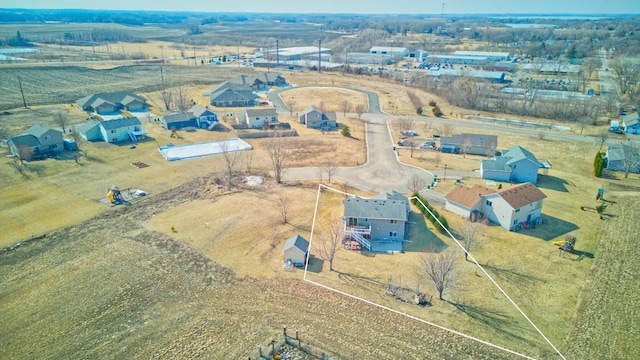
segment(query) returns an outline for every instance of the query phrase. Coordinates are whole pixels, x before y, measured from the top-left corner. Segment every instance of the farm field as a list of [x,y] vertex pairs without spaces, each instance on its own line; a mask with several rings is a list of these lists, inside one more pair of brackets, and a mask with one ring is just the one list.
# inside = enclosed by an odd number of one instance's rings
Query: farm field
[[[223,192],[218,184],[223,165],[218,156],[167,163],[156,150],[165,143],[184,144],[232,136],[231,132],[180,131],[182,139],[173,139],[156,123],[147,123],[151,138],[133,149],[101,143],[86,144],[91,160],[78,165],[71,160],[48,160],[35,164],[40,174],[24,181],[2,166],[0,198],[12,200],[0,205],[0,226],[11,235],[0,246],[11,245],[36,233],[48,236],[0,254],[0,277],[5,285],[0,292],[0,321],[11,324],[0,332],[0,356],[12,358],[30,351],[36,357],[65,358],[75,354],[112,358],[148,356],[218,358],[255,356],[256,346],[265,346],[285,326],[302,332],[329,353],[348,358],[377,358],[420,357],[427,353],[439,358],[511,358],[509,355],[301,281],[301,271],[283,272],[281,250],[284,240],[298,233],[309,236],[317,184],[274,184],[271,180],[258,187],[239,186],[233,192]],[[554,168],[541,178],[540,187],[548,195],[543,212],[547,223],[537,228],[509,234],[496,226],[488,226],[475,256],[569,359],[598,354],[599,348],[580,349],[570,341],[575,337],[584,345],[588,337],[577,334],[598,316],[582,307],[595,299],[583,294],[583,283],[594,273],[593,289],[602,289],[611,274],[596,272],[596,265],[618,274],[615,261],[597,263],[614,249],[602,246],[602,228],[633,221],[618,212],[631,209],[622,198],[637,195],[635,175],[626,180],[614,178],[593,180],[590,167],[596,145],[545,140],[499,133],[499,148],[519,144],[554,163]],[[556,358],[548,346],[470,263],[462,263],[462,286],[428,309],[410,306],[381,295],[388,277],[400,275],[407,282],[420,283],[433,292],[416,267],[420,256],[429,248],[426,244],[404,254],[365,256],[357,252],[341,251],[334,273],[316,262],[312,279],[429,321],[437,322],[538,358]],[[291,140],[297,156],[289,166],[317,165],[330,156],[343,165],[352,165],[353,153],[365,154],[364,125],[349,117],[338,117],[352,128],[352,140],[333,132],[322,135],[295,124],[295,117],[285,115],[282,120],[291,122],[302,137]],[[381,107],[394,114],[412,113],[404,86],[336,74],[291,73],[290,83],[299,84],[327,83],[370,87],[381,94]],[[234,75],[207,67],[164,67],[186,84],[198,82],[190,94],[196,99],[213,83]],[[314,88],[294,89],[283,93],[298,98],[298,105],[319,104],[315,96],[322,97],[331,111],[342,97],[356,103],[362,100],[357,92]],[[111,184],[148,190],[151,196],[124,207],[110,209],[96,202]],[[580,211],[580,205],[594,205],[595,190],[601,186],[608,191],[612,216],[601,222],[594,213]],[[143,93],[153,100],[158,66],[139,66],[104,70],[135,74],[142,67]],[[581,261],[562,258],[550,243],[568,234],[577,235]],[[249,141],[254,147],[251,173],[266,174],[270,169],[263,139]],[[443,154],[440,160],[461,171],[475,170],[479,158]],[[322,219],[341,215],[341,196],[322,195]],[[293,200],[289,222],[282,224],[277,203],[283,195]],[[427,155],[421,160],[401,150],[400,161],[427,168],[433,165]],[[23,129],[25,113],[15,110],[16,114],[1,116],[14,129]],[[27,223],[28,217],[51,203],[61,211]],[[424,224],[421,232],[431,234],[428,241],[454,246],[450,239],[431,233],[432,225]],[[122,90],[128,76],[101,77],[114,89]],[[613,335],[631,350],[633,345],[622,331]],[[83,115],[68,109],[73,121],[80,124]],[[139,170],[130,164],[140,160],[152,166]],[[633,285],[627,280],[619,285],[621,294]],[[609,299],[614,310],[628,304]],[[22,79],[34,84],[40,80],[33,74]],[[197,82],[198,70],[207,76],[207,81]],[[455,228],[458,219],[443,212]],[[637,333],[631,320],[622,324]],[[244,155],[242,168],[247,169],[249,159]],[[443,191],[454,187],[451,183],[438,188]],[[50,115],[49,107],[35,108]],[[52,109],[65,109],[68,105],[55,105]],[[33,314],[47,314],[31,321]],[[70,90],[79,83],[67,83]]]

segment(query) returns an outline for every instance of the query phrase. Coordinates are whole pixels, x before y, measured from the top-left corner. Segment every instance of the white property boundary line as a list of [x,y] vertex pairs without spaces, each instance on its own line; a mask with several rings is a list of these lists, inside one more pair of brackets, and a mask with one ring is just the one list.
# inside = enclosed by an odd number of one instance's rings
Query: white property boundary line
[[[535,360],[534,358],[486,341],[428,321],[373,302],[347,293],[337,289],[307,279],[307,274],[310,252],[307,252],[307,257],[304,270],[303,281],[308,282],[312,284],[340,294],[409,318],[437,328],[451,333],[483,344],[523,358]],[[564,356],[510,297],[497,283],[477,261],[473,256],[464,249],[464,247],[442,223],[436,217],[436,221],[445,229],[447,233],[455,242],[472,260],[518,311],[533,327],[563,360],[567,360]],[[309,240],[309,247],[311,247],[315,226],[321,191],[324,188],[343,195],[354,196],[354,195],[329,187],[323,184],[319,184],[317,192],[316,201]],[[417,199],[423,207],[433,215],[420,199]]]

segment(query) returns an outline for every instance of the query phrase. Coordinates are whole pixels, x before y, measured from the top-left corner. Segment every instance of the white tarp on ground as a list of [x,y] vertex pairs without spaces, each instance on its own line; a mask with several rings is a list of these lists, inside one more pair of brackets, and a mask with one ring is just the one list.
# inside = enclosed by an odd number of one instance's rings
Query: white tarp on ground
[[224,149],[229,152],[242,151],[252,149],[251,145],[238,138],[234,138],[226,140],[175,146],[171,145],[163,146],[159,147],[159,151],[167,160],[172,161],[190,158],[214,155],[222,153]]

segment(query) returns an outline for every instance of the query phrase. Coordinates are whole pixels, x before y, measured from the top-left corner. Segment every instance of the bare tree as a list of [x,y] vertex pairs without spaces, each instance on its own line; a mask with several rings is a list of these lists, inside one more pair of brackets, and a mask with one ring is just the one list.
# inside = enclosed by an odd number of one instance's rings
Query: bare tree
[[590,117],[586,116],[582,116],[577,119],[577,123],[580,129],[580,133],[582,136],[584,128],[588,125],[592,123],[593,120]]
[[297,102],[294,97],[292,97],[286,100],[286,104],[290,111],[290,115],[292,115],[293,114],[294,108],[297,104]]
[[77,150],[73,154],[75,163],[78,163],[81,156],[83,152],[82,151],[84,140],[84,139],[81,135],[79,130],[77,126],[74,126],[71,130],[71,136],[73,141],[75,142]]
[[333,175],[337,172],[338,166],[337,162],[332,158],[327,158],[325,162],[322,167],[322,171],[327,174],[328,179],[328,183],[331,183],[331,179]]
[[288,138],[283,136],[280,132],[272,132],[270,138],[267,143],[266,148],[272,163],[272,167],[274,172],[274,176],[277,183],[281,183],[286,169],[285,168],[286,163],[290,151]]
[[237,163],[240,159],[240,153],[231,149],[230,148],[227,142],[222,142],[221,147],[222,155],[225,161],[226,169],[226,190],[230,190],[232,185],[232,181]]
[[599,152],[603,150],[602,149],[609,137],[609,131],[605,129],[598,133],[597,138],[598,139],[600,143]]
[[417,147],[417,145],[415,141],[413,140],[405,140],[403,144],[403,146],[409,149],[410,153],[410,157],[413,158],[414,153]]
[[246,152],[245,153],[245,161],[246,171],[249,175],[251,172],[253,156],[253,151],[248,151]]
[[399,125],[401,132],[401,133],[405,133],[413,129],[414,125],[414,120],[410,118],[405,118],[407,119],[400,119],[399,121]]
[[633,146],[625,144],[621,144],[621,153],[622,157],[621,161],[625,172],[625,178],[628,178],[629,172],[636,168],[640,165],[640,150]]
[[282,224],[287,224],[288,222],[288,216],[290,209],[291,203],[290,198],[283,194],[281,194],[278,198],[278,204],[280,208],[282,219]]
[[455,128],[455,126],[451,124],[443,124],[440,128],[441,135],[444,136],[448,137],[451,136]]
[[29,160],[34,154],[34,152],[32,148],[28,146],[21,144],[17,144],[15,148],[16,152],[15,150],[14,156],[17,157],[20,162],[20,164],[24,164],[24,160]]
[[171,90],[163,89],[161,92],[161,96],[166,110],[168,111],[172,109],[171,108],[173,103],[173,91]]
[[320,111],[325,112],[326,110],[326,105],[322,99],[319,103],[318,109],[319,107]]
[[426,254],[421,257],[421,268],[424,272],[433,282],[439,295],[439,299],[443,301],[443,293],[448,289],[452,288],[457,280],[456,267],[456,260],[458,256],[455,251],[450,250],[432,254]]
[[319,256],[324,260],[329,262],[329,270],[334,272],[333,264],[336,258],[337,253],[344,238],[344,227],[340,219],[334,219],[333,221],[326,223],[322,230],[323,234],[320,238],[318,249]]
[[68,120],[66,115],[67,114],[61,111],[57,111],[53,113],[55,123],[61,127],[63,133],[66,133],[66,128],[68,124]]
[[462,242],[465,252],[465,261],[468,261],[468,254],[474,246],[479,245],[479,238],[484,232],[484,226],[482,223],[469,221],[464,221],[460,229],[460,232],[462,236]]
[[186,113],[186,112],[191,106],[190,102],[187,97],[186,89],[184,87],[180,86],[179,86],[176,91],[175,96],[175,104],[178,109],[181,113]]
[[427,180],[423,177],[420,176],[416,174],[413,174],[409,180],[407,181],[407,185],[412,194],[413,195],[418,194],[420,190],[424,189],[425,188],[427,184]]
[[366,108],[364,104],[359,104],[355,106],[354,110],[357,115],[359,121],[360,119],[361,121],[361,117],[364,112],[365,112]]
[[22,160],[14,156],[11,161],[8,162],[8,165],[12,168],[20,175],[24,178],[26,179],[29,177],[27,173],[27,167],[22,161]]
[[0,124],[0,144],[2,143],[9,138],[9,131],[8,127],[4,124]]
[[348,112],[351,108],[352,104],[347,100],[345,99],[341,101],[340,100],[339,106],[340,104],[340,107],[343,112],[343,116],[346,116],[346,112]]
[[637,80],[640,75],[640,68],[637,63],[630,59],[626,58],[619,58],[609,62],[609,65],[617,82],[619,87],[622,94],[626,94],[629,90],[632,85],[636,83]]

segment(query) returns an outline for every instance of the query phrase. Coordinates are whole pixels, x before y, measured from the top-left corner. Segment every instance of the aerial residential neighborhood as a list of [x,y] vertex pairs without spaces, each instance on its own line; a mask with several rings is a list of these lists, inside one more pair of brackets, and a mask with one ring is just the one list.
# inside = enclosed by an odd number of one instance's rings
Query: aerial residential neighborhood
[[0,340],[0,358],[405,359],[635,359],[638,352],[637,280],[640,264],[636,259],[640,181],[640,7],[634,3],[557,2],[553,3],[443,2],[437,5],[414,2],[388,4],[244,2],[209,5],[150,2],[93,5],[67,0],[42,10],[29,3],[7,0],[0,12],[0,146],[6,158],[0,166]]

